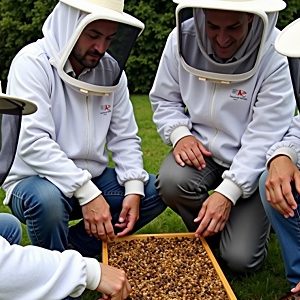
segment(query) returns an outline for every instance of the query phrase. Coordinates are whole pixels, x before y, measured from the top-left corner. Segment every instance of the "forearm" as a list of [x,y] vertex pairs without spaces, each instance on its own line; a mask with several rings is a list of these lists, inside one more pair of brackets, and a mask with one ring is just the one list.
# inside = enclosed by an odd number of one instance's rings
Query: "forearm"
[[95,289],[99,283],[101,274],[99,263],[95,260],[87,260],[78,253],[72,250],[69,250],[62,253],[33,246],[28,246],[24,247],[17,245],[12,246],[0,236],[0,245],[1,249],[0,258],[0,299],[63,299],[69,295],[78,296],[82,294],[85,288]]

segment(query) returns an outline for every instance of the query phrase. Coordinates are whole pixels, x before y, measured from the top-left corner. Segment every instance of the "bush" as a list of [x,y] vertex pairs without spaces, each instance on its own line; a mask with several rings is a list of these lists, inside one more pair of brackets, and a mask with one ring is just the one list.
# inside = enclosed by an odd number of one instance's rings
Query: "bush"
[[[145,23],[145,30],[138,40],[133,50],[126,67],[126,71],[128,76],[130,92],[134,93],[147,94],[151,88],[166,39],[169,33],[175,25],[175,9],[176,5],[170,0],[139,0],[127,0],[125,3],[125,11],[133,15]],[[18,51],[25,45],[41,37],[42,33],[41,29],[43,22],[56,4],[58,0],[0,0],[0,47],[1,51],[0,62],[1,69],[0,78],[5,89],[8,71],[11,61]],[[297,17],[300,10],[300,0],[288,0],[287,8],[281,12],[278,22],[278,27],[282,28]]]
[[277,26],[277,27],[281,29],[297,18],[299,18],[300,12],[300,1],[298,0],[288,0],[284,2],[288,3],[287,4],[287,7],[282,11],[280,12],[278,21]]
[[126,68],[126,72],[129,78],[129,87],[132,92],[135,93],[147,94],[151,88],[155,75],[163,48],[168,35],[175,25],[175,18],[174,13],[176,5],[171,0],[158,0],[136,1],[126,1],[126,10],[139,19],[145,24],[145,30],[139,38],[130,57]]
[[56,0],[49,0],[45,1],[41,0],[13,0],[15,1],[7,0],[0,0],[0,52],[1,50],[0,63],[1,68],[0,79],[5,88],[6,83],[6,79],[11,61],[18,51],[25,45],[41,37],[42,35],[41,26],[49,13],[57,2]]

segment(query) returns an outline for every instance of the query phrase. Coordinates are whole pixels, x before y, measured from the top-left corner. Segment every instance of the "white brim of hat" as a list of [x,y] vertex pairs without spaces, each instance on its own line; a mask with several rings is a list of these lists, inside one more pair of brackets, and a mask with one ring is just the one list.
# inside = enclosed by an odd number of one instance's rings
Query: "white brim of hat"
[[176,3],[182,5],[186,7],[198,7],[210,9],[227,10],[247,12],[254,12],[258,11],[269,12],[275,12],[283,10],[286,6],[285,2],[281,0],[203,0],[199,1],[193,0],[172,0]]
[[[11,96],[3,93],[0,93],[0,109],[11,109],[12,107],[7,104],[10,102],[12,102],[22,107],[22,114],[25,115],[31,114],[35,112],[37,110],[37,106],[33,103],[31,101],[16,97]],[[1,101],[3,99],[8,100],[8,102],[4,101]]]
[[103,7],[92,2],[93,1],[79,0],[59,0],[62,2],[70,6],[82,11],[93,14],[97,14],[105,16],[105,19],[115,21],[121,23],[128,24],[137,27],[141,29],[141,33],[144,29],[144,25],[141,21],[134,17],[122,11],[119,11]]
[[275,49],[280,53],[286,56],[291,57],[300,57],[300,18],[294,21],[285,27],[282,31],[278,36],[275,42]]

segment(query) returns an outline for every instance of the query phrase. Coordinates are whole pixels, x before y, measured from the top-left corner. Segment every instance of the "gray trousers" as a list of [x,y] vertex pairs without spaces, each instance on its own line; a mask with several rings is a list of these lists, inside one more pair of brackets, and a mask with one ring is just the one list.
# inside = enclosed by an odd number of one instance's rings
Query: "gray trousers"
[[[234,207],[233,206],[228,220],[224,229],[220,234],[219,249],[219,254],[229,268],[236,272],[243,273],[257,270],[262,264],[267,254],[267,246],[270,229],[270,225],[261,202],[258,189],[251,197],[244,199],[239,199]],[[217,187],[222,180],[222,174],[226,168],[219,165],[210,158],[206,158],[206,168],[200,171],[189,166],[181,167],[176,162],[171,152],[164,161],[160,169],[156,184],[160,195],[165,203],[174,211],[179,214],[182,218],[189,231],[194,232],[200,224],[192,222],[197,217],[203,203],[209,195],[208,192]]]

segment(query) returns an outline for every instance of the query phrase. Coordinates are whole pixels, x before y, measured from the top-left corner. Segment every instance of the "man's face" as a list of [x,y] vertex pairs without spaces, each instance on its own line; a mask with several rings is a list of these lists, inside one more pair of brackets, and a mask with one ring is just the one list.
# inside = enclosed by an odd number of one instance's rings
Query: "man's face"
[[92,68],[96,67],[110,45],[117,32],[118,24],[119,23],[111,21],[105,20],[99,20],[89,23],[81,34],[72,51],[69,58],[73,68],[76,74],[80,74],[84,68]]
[[206,32],[209,40],[210,40],[213,51],[216,56],[221,59],[224,60],[230,59],[237,51],[240,47],[244,41],[248,33],[251,24],[253,19],[253,15],[247,13],[230,11],[214,10],[207,9],[203,12],[205,12],[206,22],[205,20],[206,28]]

